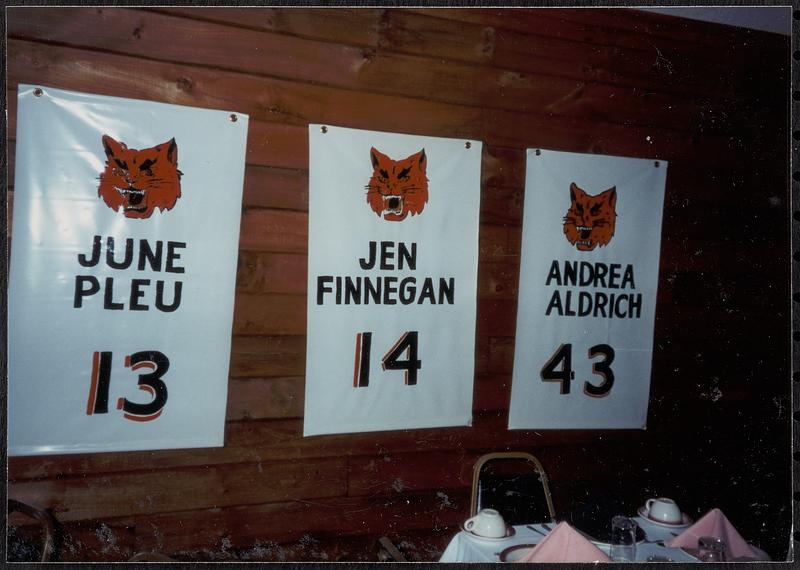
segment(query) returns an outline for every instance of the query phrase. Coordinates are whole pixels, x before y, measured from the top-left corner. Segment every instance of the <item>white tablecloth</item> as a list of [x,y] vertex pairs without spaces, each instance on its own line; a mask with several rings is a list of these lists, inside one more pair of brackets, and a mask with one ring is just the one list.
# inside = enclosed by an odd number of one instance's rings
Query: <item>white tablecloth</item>
[[[508,547],[523,544],[535,544],[542,540],[549,531],[540,524],[534,524],[532,529],[525,525],[514,526],[514,535],[502,540],[481,539],[462,531],[455,535],[441,556],[439,562],[500,562],[500,553]],[[638,543],[636,551],[636,561],[644,561],[654,558],[666,561],[667,559],[678,562],[697,562],[697,559],[678,548],[670,548],[652,543]],[[646,533],[646,540],[652,541],[659,540],[668,540],[673,537],[672,533],[677,531],[650,523],[639,517],[634,518]],[[608,554],[608,548],[598,544],[599,548]],[[549,523],[551,529],[555,527],[555,523]]]

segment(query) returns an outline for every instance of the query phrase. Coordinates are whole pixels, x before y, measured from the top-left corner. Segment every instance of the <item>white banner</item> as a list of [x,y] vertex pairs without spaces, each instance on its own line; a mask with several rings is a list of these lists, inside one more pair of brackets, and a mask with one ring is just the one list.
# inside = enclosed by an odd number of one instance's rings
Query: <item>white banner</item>
[[12,245],[9,290],[9,454],[18,455],[221,446],[223,439],[247,125],[247,115],[19,85]]
[[310,165],[308,322],[304,435],[463,425],[470,425],[474,363],[481,142],[477,142],[310,125]]
[[647,418],[658,273],[662,214],[667,163],[662,161],[536,150],[528,150],[516,342],[509,421],[509,429],[588,428],[645,428]]

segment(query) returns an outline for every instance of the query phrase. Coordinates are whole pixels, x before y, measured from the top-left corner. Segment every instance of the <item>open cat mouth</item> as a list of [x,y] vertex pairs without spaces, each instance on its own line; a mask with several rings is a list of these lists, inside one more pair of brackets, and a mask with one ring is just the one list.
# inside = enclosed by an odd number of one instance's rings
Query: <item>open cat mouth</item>
[[384,205],[384,213],[387,214],[402,215],[403,211],[403,197],[396,195],[383,195]]
[[147,208],[145,206],[137,207],[143,202],[145,195],[145,190],[140,190],[132,186],[125,188],[121,188],[114,186],[115,190],[127,201],[126,210],[143,211]]

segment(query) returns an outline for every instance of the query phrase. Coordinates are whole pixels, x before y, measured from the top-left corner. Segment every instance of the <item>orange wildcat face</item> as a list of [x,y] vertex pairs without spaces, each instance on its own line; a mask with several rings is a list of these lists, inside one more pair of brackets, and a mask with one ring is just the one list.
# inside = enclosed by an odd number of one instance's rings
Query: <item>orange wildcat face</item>
[[611,188],[595,196],[591,196],[581,189],[573,182],[570,187],[571,205],[564,218],[564,232],[567,239],[581,251],[592,251],[599,245],[604,246],[608,244],[614,235],[616,215],[615,209],[616,201],[616,187]]
[[102,140],[107,159],[104,172],[100,176],[98,194],[111,209],[123,212],[126,217],[142,219],[149,218],[157,207],[162,211],[171,209],[181,195],[180,182],[181,173],[177,168],[177,145],[174,139],[154,147],[141,150],[129,149],[124,143],[118,142],[108,135],[103,135]]
[[402,160],[396,161],[381,153],[373,147],[370,152],[371,160],[374,169],[367,188],[367,201],[374,212],[379,216],[388,221],[403,221],[409,213],[413,215],[421,213],[428,200],[428,180],[426,176],[426,157],[424,149],[417,153]]

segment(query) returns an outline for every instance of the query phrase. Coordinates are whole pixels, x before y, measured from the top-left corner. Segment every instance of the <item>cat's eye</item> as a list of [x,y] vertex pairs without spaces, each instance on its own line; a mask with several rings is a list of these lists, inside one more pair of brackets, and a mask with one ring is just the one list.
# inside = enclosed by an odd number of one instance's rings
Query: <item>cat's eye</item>
[[381,176],[385,179],[388,179],[389,176],[387,171],[383,169],[382,168],[379,172]]
[[152,166],[158,161],[156,160],[146,159],[139,167],[140,172],[147,176],[153,177]]
[[407,179],[410,172],[410,168],[403,168],[398,175],[398,178],[403,179]]

